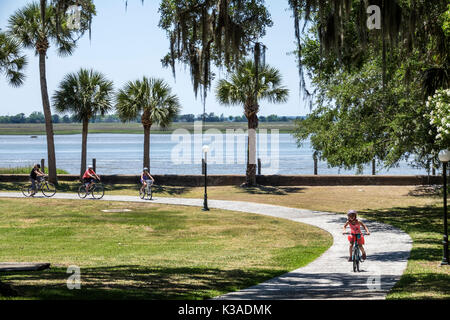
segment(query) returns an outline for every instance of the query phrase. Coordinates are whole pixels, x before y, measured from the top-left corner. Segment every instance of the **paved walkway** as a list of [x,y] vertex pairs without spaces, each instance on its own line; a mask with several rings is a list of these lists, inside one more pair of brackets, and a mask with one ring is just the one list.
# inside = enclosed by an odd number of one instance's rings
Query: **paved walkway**
[[[365,221],[372,235],[366,237],[367,260],[361,266],[362,272],[356,274],[352,270],[352,265],[348,260],[348,242],[346,236],[342,236],[342,227],[346,220],[346,216],[338,214],[247,202],[214,200],[208,200],[208,207],[213,208],[245,212],[281,218],[316,226],[329,232],[333,238],[333,245],[320,257],[306,266],[246,289],[221,296],[216,299],[384,299],[387,293],[400,278],[407,265],[407,261],[412,245],[412,240],[407,234],[389,225],[376,222]],[[158,197],[146,202],[152,203],[193,206],[203,207],[203,199],[170,198]],[[137,197],[129,196],[117,196],[105,195],[102,201],[145,202]],[[53,198],[62,199],[79,199],[76,194],[56,194]],[[19,193],[6,192],[0,193],[0,197],[24,197]],[[96,201],[87,199],[79,201]]]

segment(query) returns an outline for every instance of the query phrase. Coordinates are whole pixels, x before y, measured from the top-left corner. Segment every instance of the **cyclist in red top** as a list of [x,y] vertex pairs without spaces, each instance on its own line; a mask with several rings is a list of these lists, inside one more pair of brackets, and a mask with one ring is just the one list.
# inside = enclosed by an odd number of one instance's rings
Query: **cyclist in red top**
[[89,165],[82,178],[86,188],[86,192],[87,194],[89,192],[89,188],[94,184],[96,180],[100,181],[100,178],[95,172],[92,165]]
[[349,253],[350,251],[350,257],[348,261],[351,262],[352,260],[352,255],[353,245],[356,239],[362,253],[362,259],[366,260],[366,254],[363,245],[365,244],[364,237],[361,231],[361,225],[365,230],[368,236],[370,233],[366,225],[361,221],[357,220],[357,212],[354,210],[349,210],[347,214],[348,219],[343,228],[343,233],[346,234],[346,227],[349,226],[352,234],[347,237],[350,243]]

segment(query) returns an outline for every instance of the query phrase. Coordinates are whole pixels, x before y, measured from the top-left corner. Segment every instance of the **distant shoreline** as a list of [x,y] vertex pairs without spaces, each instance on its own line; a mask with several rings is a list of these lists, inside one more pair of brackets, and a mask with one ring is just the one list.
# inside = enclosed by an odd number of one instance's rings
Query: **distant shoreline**
[[[91,123],[89,126],[89,134],[101,133],[108,134],[143,134],[143,129],[141,123]],[[45,124],[0,124],[0,135],[21,135],[26,136],[41,135],[45,135]],[[247,130],[247,122],[207,122],[202,130],[216,129],[223,133],[228,129],[235,130],[240,129]],[[280,133],[293,133],[295,126],[294,122],[259,122],[259,130],[264,129],[269,130],[279,130]],[[166,129],[163,129],[157,126],[152,127],[151,134],[169,134],[178,129],[184,129],[192,133],[194,132],[194,122],[176,122]],[[66,135],[81,134],[82,125],[75,123],[66,124],[58,123],[54,125],[54,135]]]

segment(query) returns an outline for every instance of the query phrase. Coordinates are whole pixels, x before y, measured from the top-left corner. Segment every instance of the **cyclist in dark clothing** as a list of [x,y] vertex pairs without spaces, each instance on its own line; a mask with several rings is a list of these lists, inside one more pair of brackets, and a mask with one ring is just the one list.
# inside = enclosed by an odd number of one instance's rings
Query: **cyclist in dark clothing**
[[32,192],[30,196],[34,196],[36,193],[36,184],[38,177],[45,176],[45,174],[40,170],[40,166],[39,164],[35,164],[30,173],[30,178],[32,190]]

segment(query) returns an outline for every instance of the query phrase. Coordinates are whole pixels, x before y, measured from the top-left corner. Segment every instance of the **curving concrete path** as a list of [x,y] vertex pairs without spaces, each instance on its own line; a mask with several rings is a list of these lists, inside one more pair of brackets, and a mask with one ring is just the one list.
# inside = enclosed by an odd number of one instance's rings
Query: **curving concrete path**
[[[342,235],[342,227],[346,220],[345,215],[264,204],[236,201],[208,200],[208,207],[213,208],[258,214],[286,219],[315,226],[327,231],[333,236],[333,245],[317,259],[306,266],[282,275],[252,287],[218,297],[215,299],[270,299],[274,300],[283,299],[384,299],[389,291],[400,278],[406,267],[412,245],[412,241],[409,235],[400,230],[389,225],[371,221],[365,221],[371,233],[366,239],[367,260],[362,264],[360,273],[353,273],[352,268],[352,263],[348,262],[348,244],[347,237]],[[147,202],[162,204],[196,206],[203,207],[203,199],[172,198],[158,197],[150,201],[131,196],[105,195],[102,201]],[[56,194],[53,198],[62,199],[77,199],[81,201],[76,194]],[[23,197],[22,193],[6,192],[0,193],[0,197]]]

